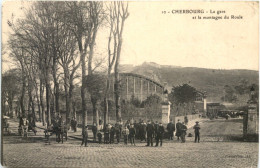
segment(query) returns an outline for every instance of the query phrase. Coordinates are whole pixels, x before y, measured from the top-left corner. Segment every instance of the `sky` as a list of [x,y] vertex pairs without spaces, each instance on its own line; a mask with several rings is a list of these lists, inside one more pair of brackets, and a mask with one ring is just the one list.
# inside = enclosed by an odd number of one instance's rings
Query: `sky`
[[[258,70],[259,60],[259,4],[256,2],[166,2],[129,2],[129,16],[126,21],[123,36],[123,46],[121,56],[121,64],[129,64],[138,65],[144,62],[155,62],[162,65],[172,65],[186,67],[196,67],[218,69],[245,69]],[[14,13],[14,18],[18,18],[23,16],[21,6],[28,7],[27,3],[22,3],[18,1],[3,2],[2,15],[2,43],[5,44],[10,30],[7,25],[7,21]],[[107,32],[101,29],[98,34],[97,43],[98,52],[105,53],[107,45]],[[242,19],[223,19],[218,20],[210,19],[191,19],[195,16],[222,16],[222,18],[226,15],[230,17],[231,15],[244,17]],[[186,10],[189,9],[204,10],[204,14],[172,14],[172,10]],[[7,63],[3,63],[2,67],[4,71],[10,67]],[[209,12],[212,11],[225,11],[225,13],[218,14]],[[2,57],[8,61],[8,54]],[[166,15],[161,11],[167,11]]]

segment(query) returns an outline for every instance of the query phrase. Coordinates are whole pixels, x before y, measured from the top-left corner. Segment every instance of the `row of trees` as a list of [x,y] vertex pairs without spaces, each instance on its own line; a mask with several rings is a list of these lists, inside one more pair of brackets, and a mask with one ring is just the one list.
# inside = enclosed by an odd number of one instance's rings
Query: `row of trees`
[[258,85],[254,84],[250,84],[248,80],[244,79],[242,79],[237,83],[238,84],[233,86],[229,85],[225,85],[223,91],[223,97],[222,95],[221,100],[225,102],[236,103],[239,101],[243,101],[245,104],[248,101],[250,92],[250,88],[255,88],[257,93],[258,93]]
[[[25,18],[14,21],[8,21],[9,26],[11,27],[14,33],[9,37],[8,46],[10,57],[17,63],[18,69],[21,79],[21,86],[18,96],[22,116],[26,114],[25,103],[25,96],[28,96],[28,110],[32,115],[35,123],[35,107],[37,106],[40,120],[42,120],[43,125],[50,125],[56,114],[60,112],[60,98],[61,90],[64,90],[66,106],[66,122],[69,123],[69,120],[72,116],[73,107],[75,107],[75,97],[74,93],[75,83],[80,83],[81,87],[81,98],[82,124],[84,129],[86,124],[87,110],[86,98],[88,92],[93,108],[93,122],[97,122],[97,112],[96,108],[97,102],[103,96],[106,109],[105,120],[106,121],[108,110],[108,90],[110,87],[109,79],[113,69],[115,76],[115,83],[116,113],[117,119],[121,118],[119,83],[120,83],[118,66],[120,62],[120,57],[123,40],[122,39],[125,21],[129,17],[128,8],[128,4],[119,1],[115,2],[85,2],[81,1],[77,2],[33,2],[30,7],[25,12]],[[95,53],[97,47],[96,42],[98,33],[101,27],[104,28],[109,27],[107,54],[100,56]],[[107,74],[106,78],[99,78],[100,68],[104,64],[107,59]],[[13,100],[11,91],[2,98],[2,106],[7,99]],[[10,88],[8,89],[14,91],[15,89]],[[100,87],[105,84],[104,88]],[[37,103],[35,104],[35,98]]]

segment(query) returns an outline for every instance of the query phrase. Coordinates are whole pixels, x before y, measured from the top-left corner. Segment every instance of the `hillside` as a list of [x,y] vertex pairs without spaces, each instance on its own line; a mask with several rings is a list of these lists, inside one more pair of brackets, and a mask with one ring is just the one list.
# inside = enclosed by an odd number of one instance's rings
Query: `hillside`
[[[146,62],[141,65],[130,67],[128,64],[124,71],[125,72],[130,72],[135,73],[146,76],[158,82],[162,83],[167,82],[169,90],[173,86],[180,85],[184,83],[187,83],[191,85],[201,91],[206,91],[208,96],[208,101],[214,101],[221,102],[221,96],[223,96],[223,89],[225,85],[235,86],[243,79],[247,80],[250,84],[254,84],[252,83],[258,84],[258,71],[248,70],[227,70],[209,69],[189,67],[182,67],[163,65],[159,65],[155,63],[148,63]],[[123,70],[124,65],[121,65]]]

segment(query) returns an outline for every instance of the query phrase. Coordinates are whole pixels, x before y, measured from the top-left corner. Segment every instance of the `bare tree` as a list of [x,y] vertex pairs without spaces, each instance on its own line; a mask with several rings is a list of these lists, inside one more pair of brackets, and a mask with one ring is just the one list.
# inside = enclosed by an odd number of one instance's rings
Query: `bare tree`
[[[42,86],[45,85],[46,100],[47,120],[47,124],[50,125],[51,123],[50,101],[51,85],[51,76],[48,74],[51,74],[53,57],[53,49],[51,45],[52,43],[54,28],[53,30],[54,19],[52,19],[55,11],[50,3],[46,2],[35,2],[32,6],[26,13],[25,19],[19,20],[18,19],[17,26],[13,26],[14,34],[21,39],[23,45],[26,45],[26,51],[33,57],[34,63],[36,63],[40,72],[40,96],[42,107],[43,114],[45,114],[44,109],[43,102],[43,90]],[[45,116],[43,116],[43,123],[44,125]],[[25,66],[21,64],[23,70]],[[28,51],[31,50],[31,52]]]
[[[108,54],[109,60],[108,71],[108,78],[110,75],[111,68],[111,69],[115,60],[114,72],[115,82],[115,95],[116,115],[116,119],[119,120],[121,119],[120,92],[120,85],[119,70],[118,68],[120,63],[120,59],[121,51],[123,40],[122,38],[123,34],[125,20],[127,19],[129,15],[128,10],[128,4],[127,2],[115,1],[117,2],[112,2],[111,6],[109,7],[110,15],[109,19],[110,29],[110,34],[108,44]],[[112,38],[113,40],[113,53],[112,53],[110,45]],[[111,58],[112,55],[112,60]]]
[[82,84],[81,88],[82,114],[82,123],[83,127],[82,131],[84,131],[87,119],[86,95],[86,87],[85,83],[86,79],[86,61],[88,61],[88,75],[92,75],[92,61],[93,59],[95,42],[99,26],[102,20],[102,2],[79,2],[66,2],[68,9],[63,17],[66,17],[66,23],[69,24],[76,38],[79,50],[81,66],[81,72]]

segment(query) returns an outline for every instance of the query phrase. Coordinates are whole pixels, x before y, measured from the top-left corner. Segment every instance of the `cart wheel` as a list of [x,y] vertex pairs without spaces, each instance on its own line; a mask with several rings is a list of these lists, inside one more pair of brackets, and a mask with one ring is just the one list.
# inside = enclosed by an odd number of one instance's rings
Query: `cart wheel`
[[66,137],[66,142],[67,140],[67,131],[65,135]]

